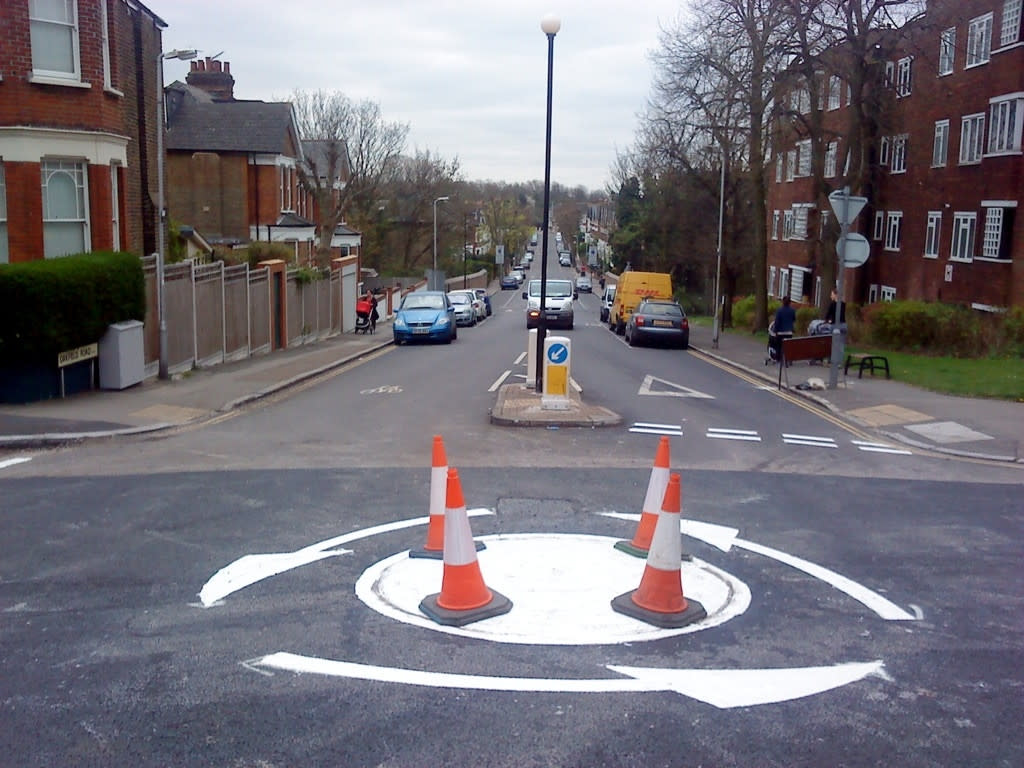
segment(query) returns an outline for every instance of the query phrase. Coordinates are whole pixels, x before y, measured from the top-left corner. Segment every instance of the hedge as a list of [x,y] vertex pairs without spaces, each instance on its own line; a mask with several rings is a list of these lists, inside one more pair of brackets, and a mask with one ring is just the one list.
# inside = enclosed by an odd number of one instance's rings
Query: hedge
[[141,261],[137,255],[124,252],[95,252],[54,259],[0,265],[0,367],[27,364],[56,364],[57,353],[99,341],[110,324],[130,320],[144,320],[146,308],[144,275]]

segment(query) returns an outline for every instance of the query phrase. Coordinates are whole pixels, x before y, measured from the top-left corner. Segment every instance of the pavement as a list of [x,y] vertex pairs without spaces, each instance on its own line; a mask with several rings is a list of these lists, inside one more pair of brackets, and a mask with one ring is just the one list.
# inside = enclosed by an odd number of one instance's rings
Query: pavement
[[[65,398],[18,405],[0,404],[0,448],[31,448],[166,430],[203,421],[270,396],[392,345],[390,322],[381,321],[375,334],[342,334],[297,347],[244,360],[203,368],[166,380],[152,378],[123,390],[94,390]],[[840,370],[839,385],[833,389],[803,389],[813,377],[827,385],[830,368],[799,361],[785,370],[784,388],[792,395],[806,398],[841,419],[886,439],[937,452],[1024,465],[1024,403],[959,397],[935,393],[867,372],[860,379],[853,370],[845,377]],[[618,425],[622,420],[613,411],[586,402],[585,391],[577,385],[557,408],[545,407],[538,395],[522,384],[507,384],[499,388],[490,418],[493,424],[512,427],[597,427]],[[774,364],[765,366],[765,342],[745,333],[722,332],[716,347],[709,327],[691,326],[691,350],[771,386],[777,386],[779,370]]]

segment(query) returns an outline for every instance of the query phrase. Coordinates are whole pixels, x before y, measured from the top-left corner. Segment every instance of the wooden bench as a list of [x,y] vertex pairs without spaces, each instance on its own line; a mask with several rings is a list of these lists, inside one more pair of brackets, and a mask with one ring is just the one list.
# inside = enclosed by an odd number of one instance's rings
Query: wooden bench
[[859,353],[857,354],[848,354],[846,358],[844,369],[844,375],[848,374],[849,368],[853,365],[858,365],[858,378],[862,378],[863,373],[867,368],[874,377],[875,371],[884,371],[887,379],[891,378],[887,357],[881,355],[866,353]]
[[779,380],[778,385],[781,390],[783,374],[789,363],[802,360],[826,360],[831,357],[832,335],[815,335],[811,336],[784,338],[781,344],[781,354],[779,364]]

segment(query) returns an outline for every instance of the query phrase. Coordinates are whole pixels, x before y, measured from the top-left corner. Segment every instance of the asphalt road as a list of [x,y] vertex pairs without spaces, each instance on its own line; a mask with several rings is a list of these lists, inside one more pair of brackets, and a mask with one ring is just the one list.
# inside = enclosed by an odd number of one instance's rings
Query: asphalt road
[[[1020,484],[1001,468],[916,455],[864,452],[845,427],[684,351],[631,349],[597,323],[597,297],[581,296],[572,338],[575,374],[586,395],[624,415],[621,427],[596,430],[522,430],[493,427],[487,417],[494,383],[523,373],[523,301],[507,291],[494,297],[494,316],[449,346],[397,348],[277,399],[205,426],[155,438],[108,441],[32,453],[20,464],[0,464],[0,501],[6,528],[0,557],[2,764],[177,766],[713,766],[1021,765],[1022,614]],[[636,422],[677,425],[671,462],[683,486],[684,527],[686,596],[707,602],[714,620],[683,633],[608,640],[615,614],[606,603],[641,577],[644,563],[610,547],[636,529],[658,436],[629,431]],[[474,534],[488,543],[478,557],[484,579],[512,600],[511,623],[545,597],[551,614],[519,625],[482,622],[455,634],[417,617],[416,599],[441,589],[441,563],[406,572],[405,551],[423,544],[430,486],[431,435],[443,434],[450,464],[458,467]],[[831,439],[835,447],[785,442],[782,433]],[[712,437],[721,428],[754,432],[760,441]],[[548,631],[569,634],[569,641],[546,641]],[[412,608],[402,606],[397,592],[413,594]],[[719,598],[709,582],[729,585]]]

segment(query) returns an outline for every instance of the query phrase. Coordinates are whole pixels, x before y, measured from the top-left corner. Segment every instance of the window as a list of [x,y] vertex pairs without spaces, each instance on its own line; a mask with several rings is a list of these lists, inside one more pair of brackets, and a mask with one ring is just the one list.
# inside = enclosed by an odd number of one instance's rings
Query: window
[[912,74],[911,67],[912,61],[911,57],[901,58],[897,63],[896,86],[897,96],[902,97],[910,95],[912,86],[911,78]]
[[797,164],[796,176],[801,177],[807,177],[811,175],[811,153],[812,151],[810,138],[797,143],[797,151],[798,155]]
[[77,5],[75,0],[29,0],[30,35],[33,75],[73,81],[80,81],[77,17]]
[[837,161],[838,141],[832,141],[827,144],[824,162],[824,176],[827,178],[832,178],[836,176],[837,168]]
[[932,167],[944,167],[947,162],[949,127],[949,120],[943,120],[935,122],[935,128],[933,148]]
[[805,273],[803,269],[796,267],[790,267],[789,273],[790,277],[789,293],[791,300],[799,301],[802,299],[804,290],[803,288]]
[[781,297],[788,295],[789,287],[789,271],[786,269],[780,269],[779,291],[778,296]]
[[2,162],[0,162],[0,263],[9,263],[9,256],[7,230],[6,186],[4,168]]
[[780,217],[780,212],[777,210],[773,212],[772,231],[772,240],[778,240]]
[[941,230],[941,219],[942,215],[940,211],[929,211],[927,218],[926,235],[925,239],[924,254],[925,258],[937,258],[939,254],[939,241]]
[[44,159],[41,163],[44,251],[45,259],[85,252],[89,249],[85,163],[77,161],[54,159]]
[[775,266],[770,266],[769,271],[767,291],[767,295],[770,297],[775,297],[774,289],[776,274],[777,270]]
[[988,259],[1008,260],[1012,257],[1010,250],[1013,226],[1016,210],[1016,201],[999,201],[994,204],[983,201],[982,205],[986,210],[982,247],[982,257]]
[[826,234],[829,223],[830,211],[822,211],[820,215],[820,222],[819,239],[824,239]]
[[968,32],[966,66],[970,67],[980,65],[988,62],[990,58],[993,14],[991,12],[971,20],[969,25]]
[[798,204],[793,206],[792,219],[792,232],[789,239],[804,240],[807,238],[808,228],[808,219],[811,206],[806,204]]
[[881,137],[879,147],[878,165],[885,166],[889,164],[890,142],[889,137]]
[[1021,14],[1021,0],[1005,0],[1003,8],[1001,33],[1000,38],[1000,46],[1006,46],[1018,42],[1019,37]]
[[120,215],[120,211],[119,174],[121,166],[116,163],[111,163],[110,169],[111,189],[111,203],[112,217],[111,221],[112,231],[112,247],[115,252],[121,250]]
[[875,216],[873,232],[873,240],[881,240],[884,232],[885,212],[883,211],[876,211]]
[[114,91],[111,66],[111,42],[108,15],[107,4],[103,1],[100,5],[101,13],[102,56],[104,83],[104,88],[109,91]]
[[984,113],[962,117],[959,162],[963,164],[977,163],[981,161],[983,147]]
[[868,303],[873,305],[878,299],[878,284],[872,284],[869,286]]
[[902,216],[902,212],[896,211],[889,211],[887,216],[884,247],[886,251],[898,251],[900,247]]
[[783,240],[786,241],[793,239],[794,223],[794,216],[792,210],[787,210],[783,212]]
[[896,291],[895,287],[881,285],[880,288],[881,300],[885,302],[891,302],[895,300],[896,295]]
[[1000,97],[991,100],[989,130],[988,154],[992,154],[1021,151],[1022,118],[1024,118],[1024,92],[1007,97]]
[[895,66],[894,62],[888,61],[885,64],[885,84],[890,87],[895,87]]
[[837,76],[830,76],[828,80],[828,89],[827,110],[837,110],[840,106],[840,99],[841,79]]
[[891,168],[892,173],[902,173],[906,171],[907,141],[908,136],[906,134],[893,137],[892,147]]
[[776,156],[775,179],[776,183],[782,182],[784,161],[782,152]]
[[953,72],[954,64],[956,33],[956,28],[950,28],[943,31],[940,36],[940,46],[938,70],[938,75],[946,75]]
[[977,214],[973,212],[954,212],[953,231],[950,259],[960,261],[970,261],[973,257],[973,252],[976,226]]
[[793,180],[796,166],[796,150],[791,150],[786,153],[786,180],[789,181]]

